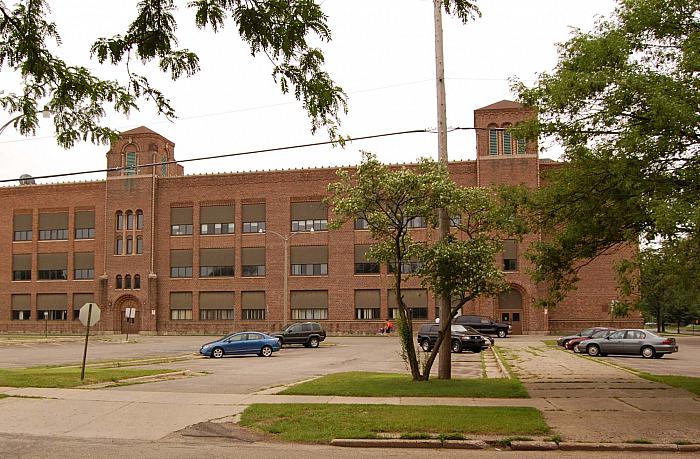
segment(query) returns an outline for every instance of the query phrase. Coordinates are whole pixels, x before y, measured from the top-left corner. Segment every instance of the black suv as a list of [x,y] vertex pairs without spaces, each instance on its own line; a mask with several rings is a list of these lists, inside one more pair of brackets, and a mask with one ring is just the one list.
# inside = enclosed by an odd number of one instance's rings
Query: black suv
[[[452,330],[451,335],[451,351],[457,353],[467,350],[478,354],[484,347],[484,340],[481,335]],[[418,332],[417,341],[421,348],[426,352],[430,351],[436,343],[439,331],[439,324],[427,324],[422,326]]]
[[279,338],[281,345],[294,344],[302,344],[306,347],[310,347],[314,348],[318,347],[320,342],[326,339],[326,333],[319,323],[313,322],[307,322],[303,323],[298,323],[290,325],[284,330],[280,332],[270,333],[271,336]]
[[452,323],[462,325],[469,326],[482,333],[489,334],[495,334],[500,338],[504,338],[511,332],[512,328],[510,324],[504,323],[499,323],[488,317],[473,315],[465,315],[454,318]]

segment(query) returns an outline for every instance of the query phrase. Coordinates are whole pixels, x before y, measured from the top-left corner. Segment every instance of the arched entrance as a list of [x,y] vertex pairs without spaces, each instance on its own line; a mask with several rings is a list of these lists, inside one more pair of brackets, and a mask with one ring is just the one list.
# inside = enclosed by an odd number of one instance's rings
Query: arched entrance
[[509,290],[500,294],[498,298],[499,320],[512,326],[512,334],[522,334],[523,330],[522,322],[523,322],[522,295],[519,290],[512,287]]
[[[115,301],[115,314],[117,314],[114,321],[119,323],[115,328],[123,334],[135,334],[140,332],[141,312],[140,303],[138,299],[131,295],[124,295]],[[127,317],[126,313],[128,309],[134,309],[134,317]]]

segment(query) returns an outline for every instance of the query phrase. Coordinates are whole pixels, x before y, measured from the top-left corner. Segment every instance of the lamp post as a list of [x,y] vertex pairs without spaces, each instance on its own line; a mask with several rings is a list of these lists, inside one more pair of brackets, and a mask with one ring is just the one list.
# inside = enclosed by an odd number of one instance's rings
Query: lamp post
[[[0,128],[0,134],[11,124],[24,116],[24,114],[20,114],[12,118],[3,125]],[[41,111],[43,118],[48,118],[51,114],[50,110],[46,107]]]
[[[260,233],[270,233],[275,235],[283,241],[284,245],[284,260],[283,283],[284,298],[283,305],[283,328],[286,329],[288,312],[288,277],[290,268],[289,261],[289,242],[290,238],[299,233],[293,232],[286,235],[283,235],[275,231],[267,229],[264,232],[261,228]],[[309,231],[313,232],[313,228]]]

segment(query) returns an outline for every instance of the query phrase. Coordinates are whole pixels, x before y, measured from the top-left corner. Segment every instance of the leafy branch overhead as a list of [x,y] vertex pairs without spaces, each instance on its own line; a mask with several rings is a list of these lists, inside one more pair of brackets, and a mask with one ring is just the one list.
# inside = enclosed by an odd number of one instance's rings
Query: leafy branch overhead
[[[102,124],[106,106],[124,115],[138,108],[138,99],[143,98],[153,104],[159,112],[170,118],[176,116],[172,102],[159,90],[151,85],[147,77],[133,72],[128,64],[133,58],[146,65],[153,62],[174,80],[195,75],[200,70],[198,56],[192,51],[178,47],[177,24],[174,14],[176,7],[174,0],[141,0],[137,6],[136,17],[124,33],[110,38],[98,38],[92,46],[91,53],[99,62],[114,65],[125,64],[127,83],[102,79],[84,67],[72,65],[59,58],[50,48],[61,41],[56,25],[47,19],[50,12],[47,0],[25,0],[12,7],[0,0],[0,68],[16,72],[21,79],[20,91],[1,93],[0,104],[7,111],[21,115],[14,125],[24,135],[35,133],[38,123],[38,114],[46,107],[54,116],[58,144],[68,149],[81,139],[104,144],[116,136],[117,132]],[[345,93],[323,69],[324,55],[321,50],[310,45],[308,39],[314,36],[325,42],[331,39],[326,17],[317,2],[309,0],[193,0],[186,5],[194,11],[194,23],[201,28],[210,27],[214,33],[221,31],[229,20],[234,23],[240,36],[249,46],[253,56],[264,54],[273,64],[272,76],[284,93],[292,92],[302,103],[311,121],[312,133],[324,126],[331,137],[338,138],[339,117],[347,110]]]

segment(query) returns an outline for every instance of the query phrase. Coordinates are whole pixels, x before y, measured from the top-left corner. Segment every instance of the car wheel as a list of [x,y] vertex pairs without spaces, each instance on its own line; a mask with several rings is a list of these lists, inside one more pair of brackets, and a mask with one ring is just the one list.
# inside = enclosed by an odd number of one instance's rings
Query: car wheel
[[572,349],[574,353],[580,353],[580,351],[578,347],[576,346],[578,345],[574,345],[573,347],[572,345]]
[[654,358],[658,359],[663,357],[666,354],[656,353],[654,356]]
[[600,349],[598,345],[592,344],[594,345],[590,345],[586,348],[589,356],[593,356],[593,357],[601,355],[600,354]]
[[217,347],[212,350],[211,355],[212,358],[219,358],[223,357],[224,353],[223,349],[219,347]]
[[310,348],[317,348],[319,345],[319,340],[317,337],[314,337],[310,338],[308,343]]
[[459,340],[453,340],[451,346],[451,348],[452,352],[457,353],[463,352],[462,351],[462,346]]
[[562,346],[563,348],[568,349],[568,346],[569,340],[565,340],[564,342],[563,340]]
[[430,343],[428,339],[423,339],[421,342],[421,349],[426,352],[429,352],[431,348],[430,345]]
[[272,355],[273,351],[271,346],[267,345],[262,347],[260,352],[260,356],[266,357],[270,357]]
[[655,351],[652,347],[648,346],[646,346],[641,349],[641,355],[645,358],[653,358],[655,355]]
[[507,336],[507,332],[504,330],[498,330],[497,335],[500,338],[505,338]]

